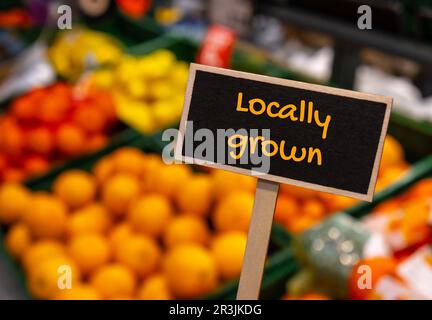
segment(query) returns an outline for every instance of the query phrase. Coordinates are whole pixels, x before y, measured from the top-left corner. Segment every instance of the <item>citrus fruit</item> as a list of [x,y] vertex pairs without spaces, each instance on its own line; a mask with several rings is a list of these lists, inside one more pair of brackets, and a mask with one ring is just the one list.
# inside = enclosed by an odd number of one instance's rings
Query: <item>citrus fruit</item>
[[67,211],[63,202],[57,198],[48,194],[41,193],[33,195],[29,208],[24,216],[24,221],[29,227],[32,234],[36,237],[51,237],[53,238],[62,236],[66,230],[67,216]]
[[138,176],[142,173],[144,165],[145,159],[144,154],[137,149],[130,147],[124,147],[119,149],[111,155],[111,159],[115,172],[120,173],[127,173]]
[[102,132],[106,128],[107,124],[107,120],[103,113],[100,113],[97,109],[92,107],[92,105],[84,105],[76,109],[74,113],[73,118],[74,123],[87,132],[90,133]]
[[80,280],[80,274],[74,262],[70,259],[66,257],[53,257],[40,262],[38,265],[30,269],[28,276],[28,288],[33,296],[40,299],[50,299],[57,295],[61,291],[65,289],[64,286],[73,285],[73,283]]
[[160,250],[156,242],[151,238],[145,235],[132,235],[126,239],[126,240],[121,246],[114,248],[115,257],[117,261],[128,267],[140,276],[144,277],[156,271],[159,265],[161,254]]
[[42,261],[46,260],[53,257],[61,257],[65,255],[65,249],[63,245],[59,241],[51,240],[43,240],[30,245],[30,246],[24,253],[22,260],[25,270],[28,272],[34,267],[38,265]]
[[18,221],[22,217],[26,210],[29,205],[30,199],[30,195],[28,190],[24,187],[18,184],[14,183],[7,183],[0,186],[0,223],[9,224]]
[[53,151],[54,147],[54,139],[53,135],[49,129],[44,127],[38,127],[27,132],[26,139],[27,146],[30,150],[39,154],[48,155]]
[[92,203],[79,209],[73,213],[69,218],[67,228],[69,235],[73,235],[85,233],[103,233],[107,232],[111,225],[112,224],[110,216],[105,207],[100,204],[96,203]]
[[380,167],[383,168],[391,166],[396,165],[403,162],[405,157],[403,149],[399,142],[396,139],[389,135],[387,135],[384,142],[384,146],[383,148],[381,160]]
[[31,236],[30,231],[26,225],[22,223],[20,223],[12,226],[8,231],[5,237],[5,245],[9,252],[14,258],[19,259],[29,247],[31,243]]
[[94,234],[88,233],[85,234],[77,235],[71,238],[68,245],[68,251],[70,255],[74,260],[77,264],[83,274],[88,274],[107,263],[109,261],[111,253],[110,252],[110,247],[107,239],[99,234],[93,233]]
[[130,296],[134,292],[136,284],[136,280],[132,271],[131,271],[126,267],[119,264],[109,264],[102,267],[95,272],[92,276],[90,280],[91,285],[101,294],[102,298],[107,299],[111,299],[120,296]]
[[173,198],[183,188],[185,184],[188,180],[190,176],[190,170],[187,166],[183,165],[163,165],[159,168],[159,172],[152,173],[156,176],[155,177],[152,182],[153,184],[153,191],[160,193],[168,197]]
[[[349,281],[349,285],[350,297],[353,299],[367,299],[373,292],[374,285],[376,284],[381,277],[388,275],[395,275],[397,266],[396,262],[393,258],[387,257],[377,257],[373,258],[368,258],[360,260],[353,269],[350,276]],[[370,276],[371,284],[370,288],[364,287],[368,283],[363,283],[363,280],[367,280],[365,279]],[[367,271],[371,274],[366,274]]]
[[213,240],[212,247],[212,253],[220,274],[224,279],[231,279],[235,278],[239,276],[241,271],[244,253],[246,246],[246,242],[247,238],[246,234],[242,232],[235,231],[233,232],[229,232],[219,235]]
[[304,201],[301,207],[301,213],[317,219],[323,218],[326,212],[326,209],[324,205],[320,200],[311,198],[313,199],[308,199]]
[[77,126],[73,124],[63,124],[58,128],[56,136],[56,144],[59,150],[66,155],[76,155],[82,152],[85,148],[86,138],[85,134],[83,130]]
[[213,216],[213,223],[217,230],[221,232],[230,231],[240,231],[247,232],[249,227],[250,218],[252,213],[254,198],[252,194],[244,191],[237,191],[225,197],[218,203]]
[[138,299],[145,300],[170,300],[173,298],[169,290],[167,282],[165,276],[161,274],[154,274],[143,281],[143,283],[138,287],[137,292]]
[[276,205],[274,218],[276,222],[281,223],[279,224],[285,225],[291,220],[295,218],[295,217],[299,212],[299,205],[297,200],[292,196],[283,194],[279,194]]
[[115,226],[111,231],[109,235],[109,239],[111,246],[114,250],[121,249],[122,245],[126,242],[129,237],[133,235],[132,229],[131,228],[128,224],[124,223],[120,223]]
[[164,273],[170,290],[176,298],[185,299],[191,299],[200,297],[208,293],[216,288],[218,275],[216,265],[210,252],[200,246],[192,244],[178,245],[169,251],[165,257],[164,262]]
[[101,184],[105,183],[110,176],[113,175],[114,171],[114,165],[112,161],[111,157],[107,156],[97,162],[92,169],[92,172],[98,183]]
[[72,288],[71,289],[67,289],[61,290],[54,296],[54,300],[99,300],[101,299],[101,295],[97,292],[98,291],[89,285],[85,284],[73,284]]
[[255,190],[256,184],[256,179],[252,177],[244,175],[234,173],[222,170],[213,170],[211,175],[213,182],[213,186],[215,198],[220,199],[233,192],[238,191],[245,191],[249,192],[253,194]]
[[145,233],[149,235],[157,237],[161,234],[171,218],[173,214],[173,210],[169,201],[164,196],[156,194],[150,194],[148,195],[142,196],[131,204],[128,214],[128,220],[133,229],[136,231]]
[[71,208],[78,208],[83,206],[93,201],[95,197],[96,191],[96,187],[95,182],[92,176],[88,173],[84,171],[78,170],[71,170],[64,173],[60,174],[54,183],[53,188],[54,193],[61,199]]
[[178,191],[176,199],[178,207],[181,211],[186,212],[200,216],[205,216],[209,213],[212,202],[212,188],[211,179],[204,175],[195,175],[186,181],[182,187]]
[[107,180],[106,184],[102,187],[102,200],[105,205],[113,214],[118,215],[125,215],[130,205],[138,196],[140,192],[140,186],[138,180],[134,176],[127,174],[117,174]]
[[176,245],[188,243],[194,243],[204,245],[204,246],[208,244],[210,237],[210,231],[205,221],[195,216],[187,214],[182,214],[172,219],[165,229],[163,236],[164,243],[166,247],[170,248]]

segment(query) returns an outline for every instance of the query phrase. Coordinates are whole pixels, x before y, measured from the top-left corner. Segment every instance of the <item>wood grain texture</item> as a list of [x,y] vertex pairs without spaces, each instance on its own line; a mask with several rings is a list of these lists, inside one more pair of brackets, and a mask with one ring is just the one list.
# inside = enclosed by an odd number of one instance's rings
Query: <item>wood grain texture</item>
[[263,273],[268,247],[271,230],[279,187],[279,184],[274,182],[261,179],[258,179],[256,190],[252,216],[249,228],[247,242],[237,296],[237,300],[257,300],[259,296]]

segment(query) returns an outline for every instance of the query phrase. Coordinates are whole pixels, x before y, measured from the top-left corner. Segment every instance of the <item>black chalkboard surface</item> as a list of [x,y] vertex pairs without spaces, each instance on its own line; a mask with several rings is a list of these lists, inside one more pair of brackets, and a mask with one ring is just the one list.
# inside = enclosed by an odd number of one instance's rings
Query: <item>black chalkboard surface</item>
[[384,139],[386,133],[392,102],[391,98],[327,87],[206,66],[191,64],[188,86],[175,154],[177,160],[190,163],[197,163],[250,175],[256,175],[260,178],[353,197],[368,201],[372,200]]

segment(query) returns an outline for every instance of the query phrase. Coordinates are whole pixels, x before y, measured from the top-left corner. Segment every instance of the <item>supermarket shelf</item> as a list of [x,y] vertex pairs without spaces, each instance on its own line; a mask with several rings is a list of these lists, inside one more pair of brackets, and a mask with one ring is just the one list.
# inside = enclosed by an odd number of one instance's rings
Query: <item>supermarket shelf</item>
[[326,33],[334,37],[335,39],[354,44],[353,39],[355,39],[355,45],[374,48],[388,53],[414,60],[420,63],[428,64],[432,64],[432,47],[420,42],[406,39],[380,32],[365,30],[359,30],[354,22],[352,25],[342,22],[336,21],[332,21],[325,17],[310,13],[300,9],[286,7],[278,5],[268,5],[258,4],[257,8],[257,12],[275,17],[287,23],[291,23],[304,28]]

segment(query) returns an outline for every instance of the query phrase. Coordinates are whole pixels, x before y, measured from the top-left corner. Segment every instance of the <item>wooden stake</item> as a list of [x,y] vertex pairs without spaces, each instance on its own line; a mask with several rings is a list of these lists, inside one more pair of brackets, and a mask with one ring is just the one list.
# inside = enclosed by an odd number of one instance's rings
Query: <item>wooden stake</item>
[[248,235],[247,242],[237,296],[237,300],[257,300],[259,296],[263,273],[268,247],[271,230],[278,192],[279,187],[279,183],[261,179],[258,179],[257,184],[253,209]]

